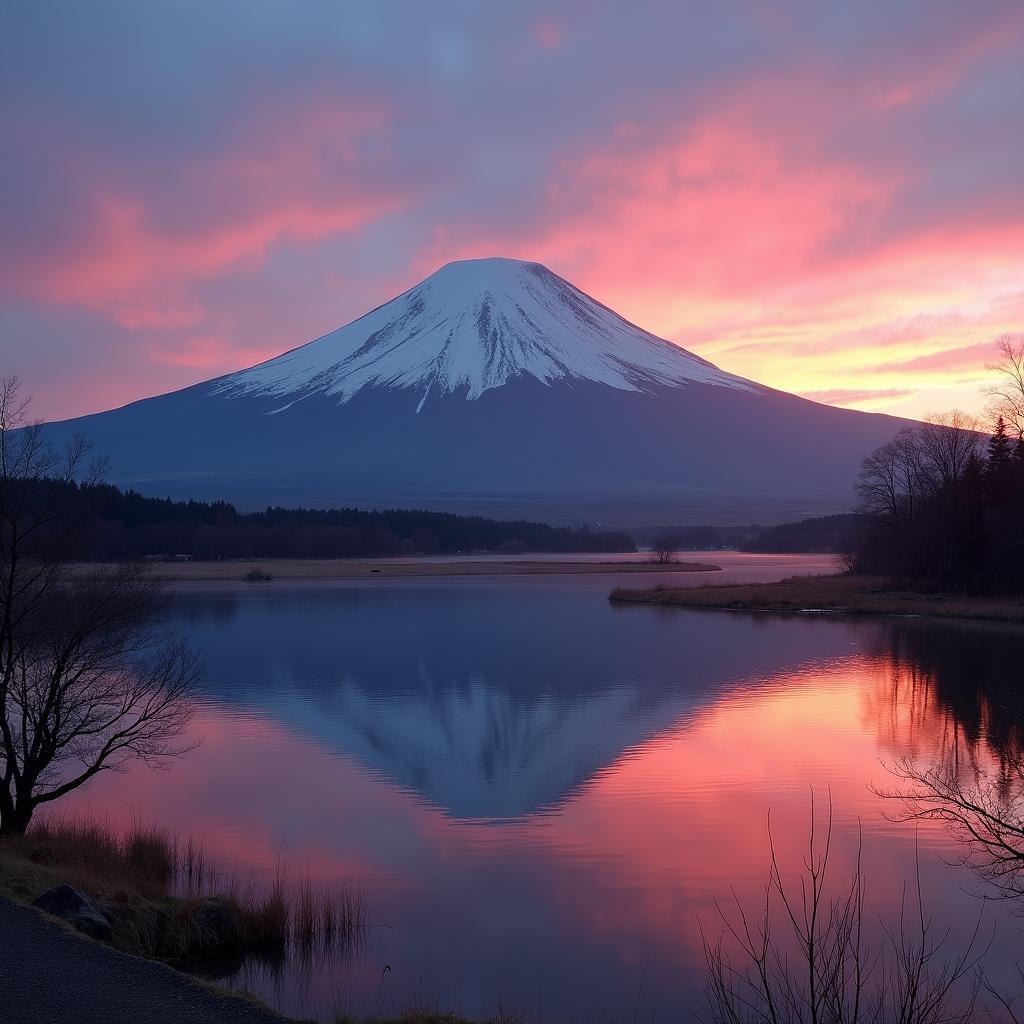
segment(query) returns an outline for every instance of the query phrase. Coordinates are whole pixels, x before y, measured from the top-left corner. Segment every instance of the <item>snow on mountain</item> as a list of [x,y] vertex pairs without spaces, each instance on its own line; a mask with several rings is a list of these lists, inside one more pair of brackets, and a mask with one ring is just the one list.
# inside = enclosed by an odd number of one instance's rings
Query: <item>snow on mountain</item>
[[631,324],[539,264],[500,258],[450,263],[410,290],[337,331],[249,369],[87,417],[46,425],[47,438],[58,447],[79,432],[109,459],[113,483],[161,496],[230,500],[247,509],[272,505],[412,507],[512,518],[628,526],[674,522],[777,522],[850,509],[857,471],[865,454],[891,438],[903,424],[897,420],[824,406],[727,374],[704,360]]
[[655,387],[697,383],[747,390],[757,386],[633,325],[540,264],[499,258],[451,262],[410,290],[342,328],[266,362],[218,380],[213,392],[227,397],[270,396],[289,401],[271,412],[282,412],[297,400],[313,395],[333,396],[343,404],[366,386],[415,390],[419,395],[418,412],[431,396],[463,392],[469,401],[513,379],[531,377],[546,384],[564,378],[592,381],[625,391],[647,391]]

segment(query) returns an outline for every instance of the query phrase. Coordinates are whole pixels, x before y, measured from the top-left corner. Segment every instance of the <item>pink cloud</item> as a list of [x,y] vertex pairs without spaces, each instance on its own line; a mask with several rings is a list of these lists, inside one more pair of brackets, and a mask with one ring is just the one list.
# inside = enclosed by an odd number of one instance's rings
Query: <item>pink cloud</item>
[[[846,405],[852,400],[915,415],[949,403],[980,408],[978,385],[986,359],[969,362],[995,336],[1021,323],[1024,221],[1003,203],[985,199],[916,223],[892,214],[916,188],[920,170],[897,155],[848,152],[827,143],[837,107],[848,106],[851,118],[878,118],[876,99],[885,75],[853,92],[813,71],[799,69],[789,74],[744,83],[713,102],[713,115],[668,117],[657,132],[624,121],[605,143],[562,154],[548,184],[545,206],[536,216],[502,232],[445,224],[417,263],[423,273],[449,258],[497,254],[526,255],[546,263],[634,321],[737,372],[783,389]],[[908,66],[901,71],[909,96],[942,90],[995,39],[991,31],[965,45],[951,68]],[[964,357],[955,367],[936,352],[959,349]],[[975,378],[938,373],[974,366]]]
[[883,370],[908,372],[925,371],[950,371],[977,370],[993,359],[996,353],[993,341],[989,341],[932,352],[902,361],[885,364],[878,369]]
[[382,130],[386,119],[378,109],[351,110],[315,104],[296,118],[277,123],[270,142],[262,135],[234,140],[235,149],[182,160],[171,215],[143,196],[118,190],[98,176],[91,189],[92,230],[54,250],[11,269],[8,287],[25,295],[103,312],[116,322],[129,327],[187,326],[198,322],[203,312],[188,287],[239,267],[258,268],[274,247],[284,244],[309,245],[334,235],[351,233],[408,202],[409,193],[365,180],[359,166],[358,141]]
[[822,247],[854,219],[867,216],[887,198],[895,184],[849,164],[821,159],[811,162],[792,152],[771,130],[759,129],[754,110],[735,109],[669,130],[650,141],[625,124],[610,145],[562,155],[550,182],[543,212],[508,235],[485,238],[474,229],[470,238],[452,243],[450,232],[419,259],[423,270],[450,257],[496,252],[522,252],[583,277],[604,296],[640,289],[650,294],[662,290],[733,294],[740,289],[788,281],[805,270],[814,270]]
[[873,405],[896,398],[902,398],[915,394],[914,389],[840,389],[802,393],[802,397],[820,403],[843,406]]
[[[644,326],[742,374],[784,389],[816,396],[875,395],[871,402],[912,413],[948,404],[971,405],[985,359],[972,360],[996,335],[1024,323],[1024,214],[1014,187],[965,189],[980,149],[967,141],[954,158],[934,120],[937,104],[1021,42],[1024,8],[1011,5],[981,17],[940,16],[912,31],[898,19],[866,49],[788,48],[732,70],[623,79],[613,104],[575,95],[559,70],[601,34],[593,19],[569,48],[563,15],[522,19],[512,41],[515,54],[527,50],[556,130],[521,96],[509,121],[482,121],[470,95],[456,101],[426,78],[309,78],[291,80],[283,90],[249,81],[226,117],[219,111],[168,164],[139,151],[136,137],[87,136],[72,116],[57,124],[52,110],[18,110],[19,148],[73,171],[83,205],[38,232],[29,220],[5,278],[17,301],[85,310],[93,341],[65,343],[132,350],[140,364],[119,369],[121,398],[187,383],[284,350],[365,311],[450,259],[495,254],[538,259]],[[93,370],[41,370],[60,410],[81,412],[109,399],[79,385]],[[749,15],[759,30],[782,35],[794,27],[791,16],[762,9]],[[466,117],[502,131],[467,140]],[[493,84],[481,73],[481,102],[493,113]],[[524,168],[522,191],[505,165]],[[492,193],[496,166],[507,195]],[[370,270],[352,275],[365,251]],[[108,323],[117,340],[97,341]]]
[[563,26],[552,17],[543,17],[533,24],[531,34],[538,45],[547,50],[557,50],[563,42],[564,32]]
[[197,336],[174,342],[156,345],[151,349],[150,358],[156,364],[200,370],[217,374],[225,373],[263,361],[281,353],[279,343],[263,347],[241,348],[227,339],[208,336]]

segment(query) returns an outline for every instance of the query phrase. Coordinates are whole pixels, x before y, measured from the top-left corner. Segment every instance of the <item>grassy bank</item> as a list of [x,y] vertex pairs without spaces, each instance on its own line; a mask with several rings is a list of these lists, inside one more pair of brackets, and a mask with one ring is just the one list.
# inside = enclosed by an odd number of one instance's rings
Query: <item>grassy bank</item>
[[65,882],[91,897],[112,926],[112,945],[122,951],[187,967],[205,958],[256,954],[272,958],[283,957],[290,946],[305,950],[349,947],[359,942],[365,927],[365,908],[361,894],[344,883],[322,888],[307,878],[290,882],[283,867],[269,885],[260,886],[218,873],[192,840],[183,844],[163,830],[139,823],[119,831],[106,822],[52,818],[35,824],[25,836],[0,839],[0,896],[28,904],[46,890]]
[[763,584],[708,585],[690,588],[661,587],[640,589],[616,588],[608,597],[612,603],[797,613],[826,611],[853,614],[885,614],[1017,622],[1024,622],[1024,600],[965,597],[945,594],[924,594],[900,591],[880,579],[836,575],[826,576],[793,577],[778,582]]

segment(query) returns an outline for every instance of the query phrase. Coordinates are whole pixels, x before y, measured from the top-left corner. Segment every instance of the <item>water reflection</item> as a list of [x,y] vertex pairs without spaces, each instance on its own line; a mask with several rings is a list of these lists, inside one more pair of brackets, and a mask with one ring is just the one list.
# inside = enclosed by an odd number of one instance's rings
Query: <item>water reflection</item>
[[[893,620],[814,620],[607,606],[605,586],[473,580],[365,587],[301,588],[195,594],[179,601],[177,615],[207,660],[208,703],[195,723],[204,746],[168,773],[105,779],[80,798],[114,814],[140,806],[183,834],[198,833],[212,853],[269,876],[281,851],[315,879],[358,878],[366,892],[372,925],[362,958],[275,976],[242,979],[286,1010],[307,1015],[382,1012],[425,1001],[477,1015],[494,1014],[497,1003],[530,1019],[576,1019],[596,1013],[631,1018],[642,978],[642,1013],[688,1015],[703,985],[703,958],[698,919],[714,915],[714,900],[730,892],[757,900],[767,867],[765,819],[771,807],[781,858],[797,860],[806,834],[808,786],[830,789],[835,807],[835,871],[852,867],[861,822],[874,909],[897,908],[920,842],[923,879],[935,913],[952,922],[954,936],[975,921],[964,869],[946,864],[958,848],[941,821],[923,821],[916,829],[886,819],[887,802],[874,791],[892,781],[882,765],[904,757],[938,758],[954,736],[976,751],[999,751],[1014,733],[1005,713],[1024,640],[1019,630]],[[384,963],[393,969],[377,999]]]
[[[718,615],[689,618],[667,610],[611,609],[593,589],[572,595],[553,588],[455,587],[448,585],[398,587],[390,591],[299,591],[286,601],[245,599],[233,624],[218,613],[204,624],[195,604],[240,603],[233,597],[188,602],[195,641],[206,652],[210,692],[232,707],[255,708],[423,797],[452,817],[490,819],[521,817],[563,803],[573,791],[628,751],[693,714],[720,695],[723,684],[741,680],[745,688],[803,662],[834,657],[836,642],[805,622],[776,623]],[[269,653],[264,638],[275,637]]]
[[922,644],[920,634],[902,632],[894,649],[892,681],[885,699],[892,717],[904,720],[899,734],[905,736],[891,770],[898,783],[882,791],[901,806],[894,813],[909,820],[942,822],[958,845],[957,854],[982,880],[981,894],[1015,901],[1017,913],[1024,913],[1024,719],[1019,666],[1024,645],[1020,631],[969,625],[955,626],[936,635],[932,644]]

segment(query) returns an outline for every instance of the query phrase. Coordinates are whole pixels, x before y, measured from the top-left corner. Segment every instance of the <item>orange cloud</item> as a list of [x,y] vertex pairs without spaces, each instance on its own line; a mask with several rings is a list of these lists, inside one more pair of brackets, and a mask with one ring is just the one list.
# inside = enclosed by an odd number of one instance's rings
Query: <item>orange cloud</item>
[[883,405],[895,398],[903,398],[914,394],[914,389],[905,389],[892,388],[875,390],[869,389],[834,389],[825,391],[805,392],[801,396],[817,402],[847,407],[857,407]]

